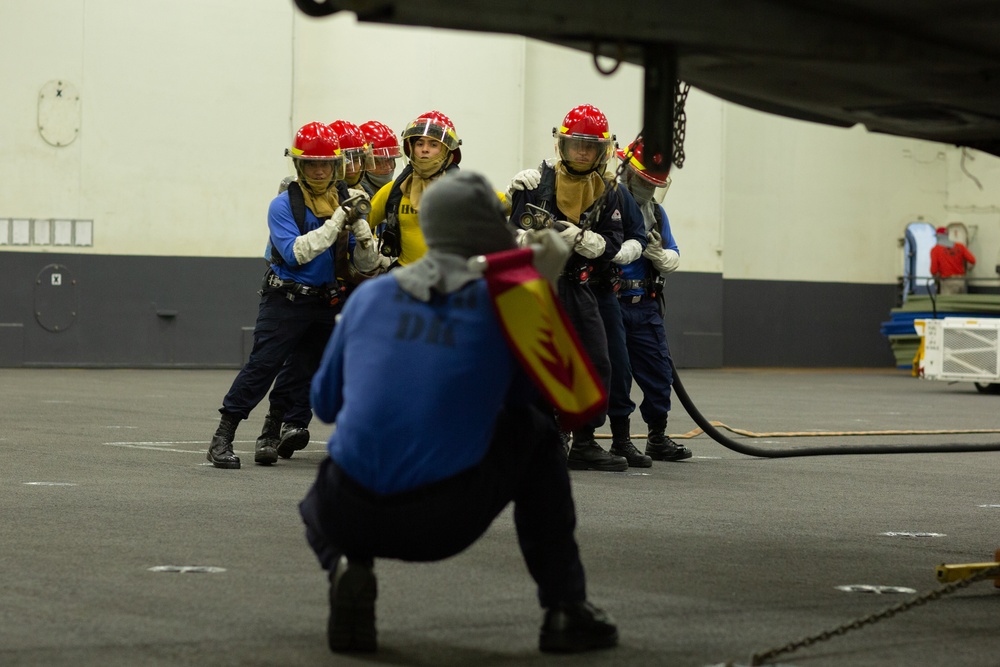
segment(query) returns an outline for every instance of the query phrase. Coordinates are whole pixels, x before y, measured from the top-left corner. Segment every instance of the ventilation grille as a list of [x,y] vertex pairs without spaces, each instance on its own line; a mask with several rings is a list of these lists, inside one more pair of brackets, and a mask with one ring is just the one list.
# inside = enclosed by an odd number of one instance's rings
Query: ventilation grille
[[995,378],[997,377],[998,360],[997,346],[998,338],[998,328],[954,329],[945,327],[943,331],[943,341],[944,357],[942,371],[946,374],[956,374]]

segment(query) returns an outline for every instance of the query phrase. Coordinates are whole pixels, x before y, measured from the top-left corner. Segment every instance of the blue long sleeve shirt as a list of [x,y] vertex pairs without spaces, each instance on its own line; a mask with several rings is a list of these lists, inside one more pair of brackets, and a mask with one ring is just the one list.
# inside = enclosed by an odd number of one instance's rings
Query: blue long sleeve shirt
[[[264,257],[270,261],[272,246],[281,257],[284,262],[272,265],[274,271],[279,278],[318,287],[334,282],[334,255],[332,250],[325,251],[307,263],[299,265],[293,251],[295,239],[301,235],[293,216],[288,192],[286,190],[273,199],[268,209],[268,225],[270,236]],[[306,232],[311,231],[320,227],[324,223],[306,206],[305,213]]]
[[[490,444],[497,417],[506,400],[528,400],[531,388],[508,346],[494,312],[484,279],[478,280],[449,295],[434,294],[429,303],[417,300],[402,290],[391,273],[362,283],[348,300],[310,388],[313,409],[319,419],[337,424],[328,444],[329,454],[339,467],[362,486],[382,495],[401,492],[455,475],[481,461]],[[526,390],[512,390],[523,384]]]

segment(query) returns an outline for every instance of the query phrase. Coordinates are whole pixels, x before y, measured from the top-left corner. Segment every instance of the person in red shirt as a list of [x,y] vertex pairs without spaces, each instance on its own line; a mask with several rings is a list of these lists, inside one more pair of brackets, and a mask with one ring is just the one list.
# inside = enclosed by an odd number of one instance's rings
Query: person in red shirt
[[939,286],[938,293],[943,295],[948,294],[960,294],[967,293],[966,273],[968,269],[975,265],[976,260],[974,255],[962,243],[954,242],[949,238],[947,228],[940,227],[936,229],[937,237],[937,244],[930,250],[930,270]]

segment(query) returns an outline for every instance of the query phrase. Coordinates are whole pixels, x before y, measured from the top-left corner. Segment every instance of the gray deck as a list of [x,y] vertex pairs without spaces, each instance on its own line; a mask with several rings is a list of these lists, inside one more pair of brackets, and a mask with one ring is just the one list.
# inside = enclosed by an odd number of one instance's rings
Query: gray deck
[[[236,435],[243,470],[215,470],[203,458],[222,397],[236,373],[232,371],[4,370],[0,370],[0,449],[3,453],[0,535],[0,665],[351,665],[490,666],[532,664],[700,666],[728,662],[748,664],[751,655],[852,621],[914,597],[841,592],[840,585],[887,585],[934,591],[937,564],[990,561],[1000,544],[1000,455],[991,452],[834,456],[769,459],[740,455],[702,436],[686,441],[695,458],[628,473],[573,472],[580,541],[592,600],[612,613],[621,627],[619,648],[572,658],[545,656],[536,650],[540,611],[517,547],[509,509],[479,543],[454,559],[431,565],[378,561],[380,652],[371,656],[334,656],[325,649],[326,581],[305,542],[296,507],[312,480],[331,428],[316,423],[310,448],[271,468],[253,466],[251,452],[264,415],[260,408]],[[710,419],[755,432],[956,429],[1000,429],[1000,396],[978,395],[972,385],[924,382],[897,371],[687,370],[681,376],[697,407]],[[903,614],[776,658],[777,663],[813,667],[888,665],[971,667],[1000,664],[999,591],[984,581]],[[931,435],[735,438],[758,447],[999,442],[1000,433]],[[225,567],[220,573],[155,573],[150,568],[163,565]],[[677,400],[668,430],[677,435],[695,427]],[[934,537],[887,537],[889,532],[936,533]]]

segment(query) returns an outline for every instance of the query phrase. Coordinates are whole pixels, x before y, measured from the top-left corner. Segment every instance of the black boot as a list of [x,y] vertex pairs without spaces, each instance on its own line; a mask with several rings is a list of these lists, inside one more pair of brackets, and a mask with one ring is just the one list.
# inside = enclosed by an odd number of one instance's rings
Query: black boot
[[586,429],[573,431],[573,441],[567,459],[567,464],[570,469],[577,470],[592,470],[621,472],[627,470],[628,466],[627,460],[620,456],[611,455],[598,445],[594,437],[594,429]]
[[612,444],[610,450],[610,455],[619,456],[625,458],[629,467],[647,468],[652,466],[652,458],[638,451],[630,439],[629,416],[609,416],[612,433]]
[[678,444],[665,434],[667,418],[663,418],[652,421],[647,425],[647,440],[645,452],[651,459],[663,461],[678,461],[691,458],[692,452],[684,446]]
[[540,634],[539,647],[542,652],[575,652],[614,647],[618,641],[618,630],[612,619],[604,612],[588,602],[558,604],[546,610]]
[[277,454],[282,458],[287,459],[291,458],[294,452],[305,448],[310,441],[310,434],[307,428],[295,425],[290,423],[282,424],[280,435],[280,441],[277,447]]
[[377,636],[375,618],[375,604],[377,596],[377,583],[371,561],[350,560],[342,555],[329,575],[330,585],[329,592],[330,612],[328,623],[328,646],[332,652],[357,651],[372,652],[377,650]]
[[282,414],[272,407],[265,417],[262,431],[256,442],[254,462],[260,465],[271,465],[277,461],[278,457],[277,448],[279,443]]
[[233,453],[233,443],[236,429],[242,419],[235,415],[224,413],[217,430],[211,441],[207,454],[207,458],[216,468],[233,469],[240,469],[240,459]]

